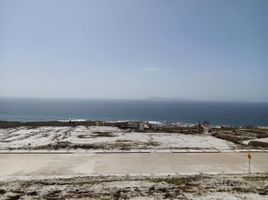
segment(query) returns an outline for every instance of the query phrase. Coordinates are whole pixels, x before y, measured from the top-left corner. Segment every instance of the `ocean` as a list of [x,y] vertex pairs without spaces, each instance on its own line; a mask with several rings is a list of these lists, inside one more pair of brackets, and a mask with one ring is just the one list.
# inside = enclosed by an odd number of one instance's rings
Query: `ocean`
[[151,100],[90,100],[58,99],[39,99],[17,98],[0,98],[0,120],[11,121],[34,121],[63,120],[74,119],[97,120],[115,121],[120,120],[160,121],[190,123],[197,123],[206,120],[215,125],[231,125],[235,126],[246,125],[268,126],[268,103],[244,103],[210,102],[196,102],[192,101],[188,102],[157,101]]

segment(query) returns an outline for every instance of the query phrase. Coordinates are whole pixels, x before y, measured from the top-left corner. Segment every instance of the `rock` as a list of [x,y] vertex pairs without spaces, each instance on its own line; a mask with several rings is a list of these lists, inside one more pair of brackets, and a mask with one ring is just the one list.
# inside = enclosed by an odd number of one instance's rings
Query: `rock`
[[27,192],[27,195],[32,196],[36,196],[37,194],[37,192],[35,191],[30,191],[32,192]]
[[0,195],[5,194],[7,192],[3,189],[0,189]]
[[7,196],[7,200],[16,200],[20,199],[20,195],[18,194],[9,194],[11,195]]

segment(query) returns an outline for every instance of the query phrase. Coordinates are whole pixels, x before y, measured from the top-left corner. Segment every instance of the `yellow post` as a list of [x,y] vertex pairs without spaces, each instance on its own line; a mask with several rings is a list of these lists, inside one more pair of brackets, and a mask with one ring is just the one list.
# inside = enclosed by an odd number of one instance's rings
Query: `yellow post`
[[250,153],[248,153],[248,162],[249,162],[248,167],[248,171],[249,175],[251,172],[250,165],[251,163],[250,162],[252,157]]

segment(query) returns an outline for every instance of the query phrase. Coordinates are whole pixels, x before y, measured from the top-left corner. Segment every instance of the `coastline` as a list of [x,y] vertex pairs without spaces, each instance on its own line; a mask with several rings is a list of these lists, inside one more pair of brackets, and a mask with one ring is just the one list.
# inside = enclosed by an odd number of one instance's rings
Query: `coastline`
[[150,121],[172,123],[179,123],[187,125],[195,124],[199,122],[208,121],[214,126],[221,125],[238,127],[247,125],[260,126],[268,126],[268,103],[243,103],[221,102],[201,102],[197,101],[193,102],[169,101],[152,101],[148,100],[144,101],[140,100],[94,100],[64,99],[19,99],[14,98],[6,99],[0,98],[0,120],[5,121],[18,121],[22,122],[41,121],[62,121],[71,119],[75,121],[79,120],[94,121]]
[[[107,126],[111,126],[116,123],[122,123],[126,122],[135,123],[140,123],[153,124],[160,127],[193,127],[197,125],[198,123],[202,123],[204,122],[196,121],[195,123],[183,122],[176,122],[160,121],[144,120],[146,121],[138,120],[98,120],[76,119],[64,119],[62,120],[45,120],[23,121],[14,121],[0,120],[0,128],[7,128],[25,126],[37,126],[35,127],[42,126],[69,126],[70,121],[75,123],[75,125],[94,126],[98,124]],[[264,129],[268,129],[268,124],[266,125],[243,124],[239,125],[223,124],[211,124],[209,125],[213,128],[253,128]]]

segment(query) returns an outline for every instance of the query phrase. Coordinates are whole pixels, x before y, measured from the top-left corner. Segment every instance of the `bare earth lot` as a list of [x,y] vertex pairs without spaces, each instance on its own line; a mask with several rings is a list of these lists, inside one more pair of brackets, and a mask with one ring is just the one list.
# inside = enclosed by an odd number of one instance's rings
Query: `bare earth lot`
[[206,200],[231,199],[262,200],[267,199],[268,195],[268,153],[252,153],[252,172],[262,174],[253,174],[247,175],[247,171],[248,167],[247,162],[246,153],[137,153],[99,154],[76,153],[72,154],[4,154],[0,155],[0,194],[0,199],[111,199],[202,199]]
[[237,145],[231,142],[208,135],[200,134],[197,135],[191,134],[156,132],[132,132],[109,126],[105,127],[89,126],[79,126],[75,127],[39,127],[35,128],[27,127],[23,127],[4,129],[0,129],[0,150],[16,150],[23,149],[42,150],[79,149],[120,150],[143,149],[208,149],[227,150],[235,148]]
[[[107,153],[73,153],[69,154],[0,154],[0,179],[11,179],[14,177],[19,177],[29,179],[33,177],[53,177],[87,176],[132,175],[149,175],[156,176],[163,175],[165,176],[179,174],[188,175],[204,173],[207,174],[218,174],[222,173],[226,174],[237,173],[248,173],[248,164],[247,153]],[[268,173],[268,153],[255,152],[257,153],[252,153],[251,168],[251,173]]]
[[[124,130],[110,126],[82,126],[39,126],[33,127],[27,126],[0,129],[0,200],[31,199],[115,199],[150,200],[154,199],[215,200],[221,199],[228,200],[261,200],[268,199],[268,154],[266,150],[268,143],[268,131],[257,129],[215,129],[209,134],[202,134],[190,129],[159,130],[155,131],[139,132],[131,130]],[[251,174],[248,174],[248,151],[252,151],[251,170]]]

